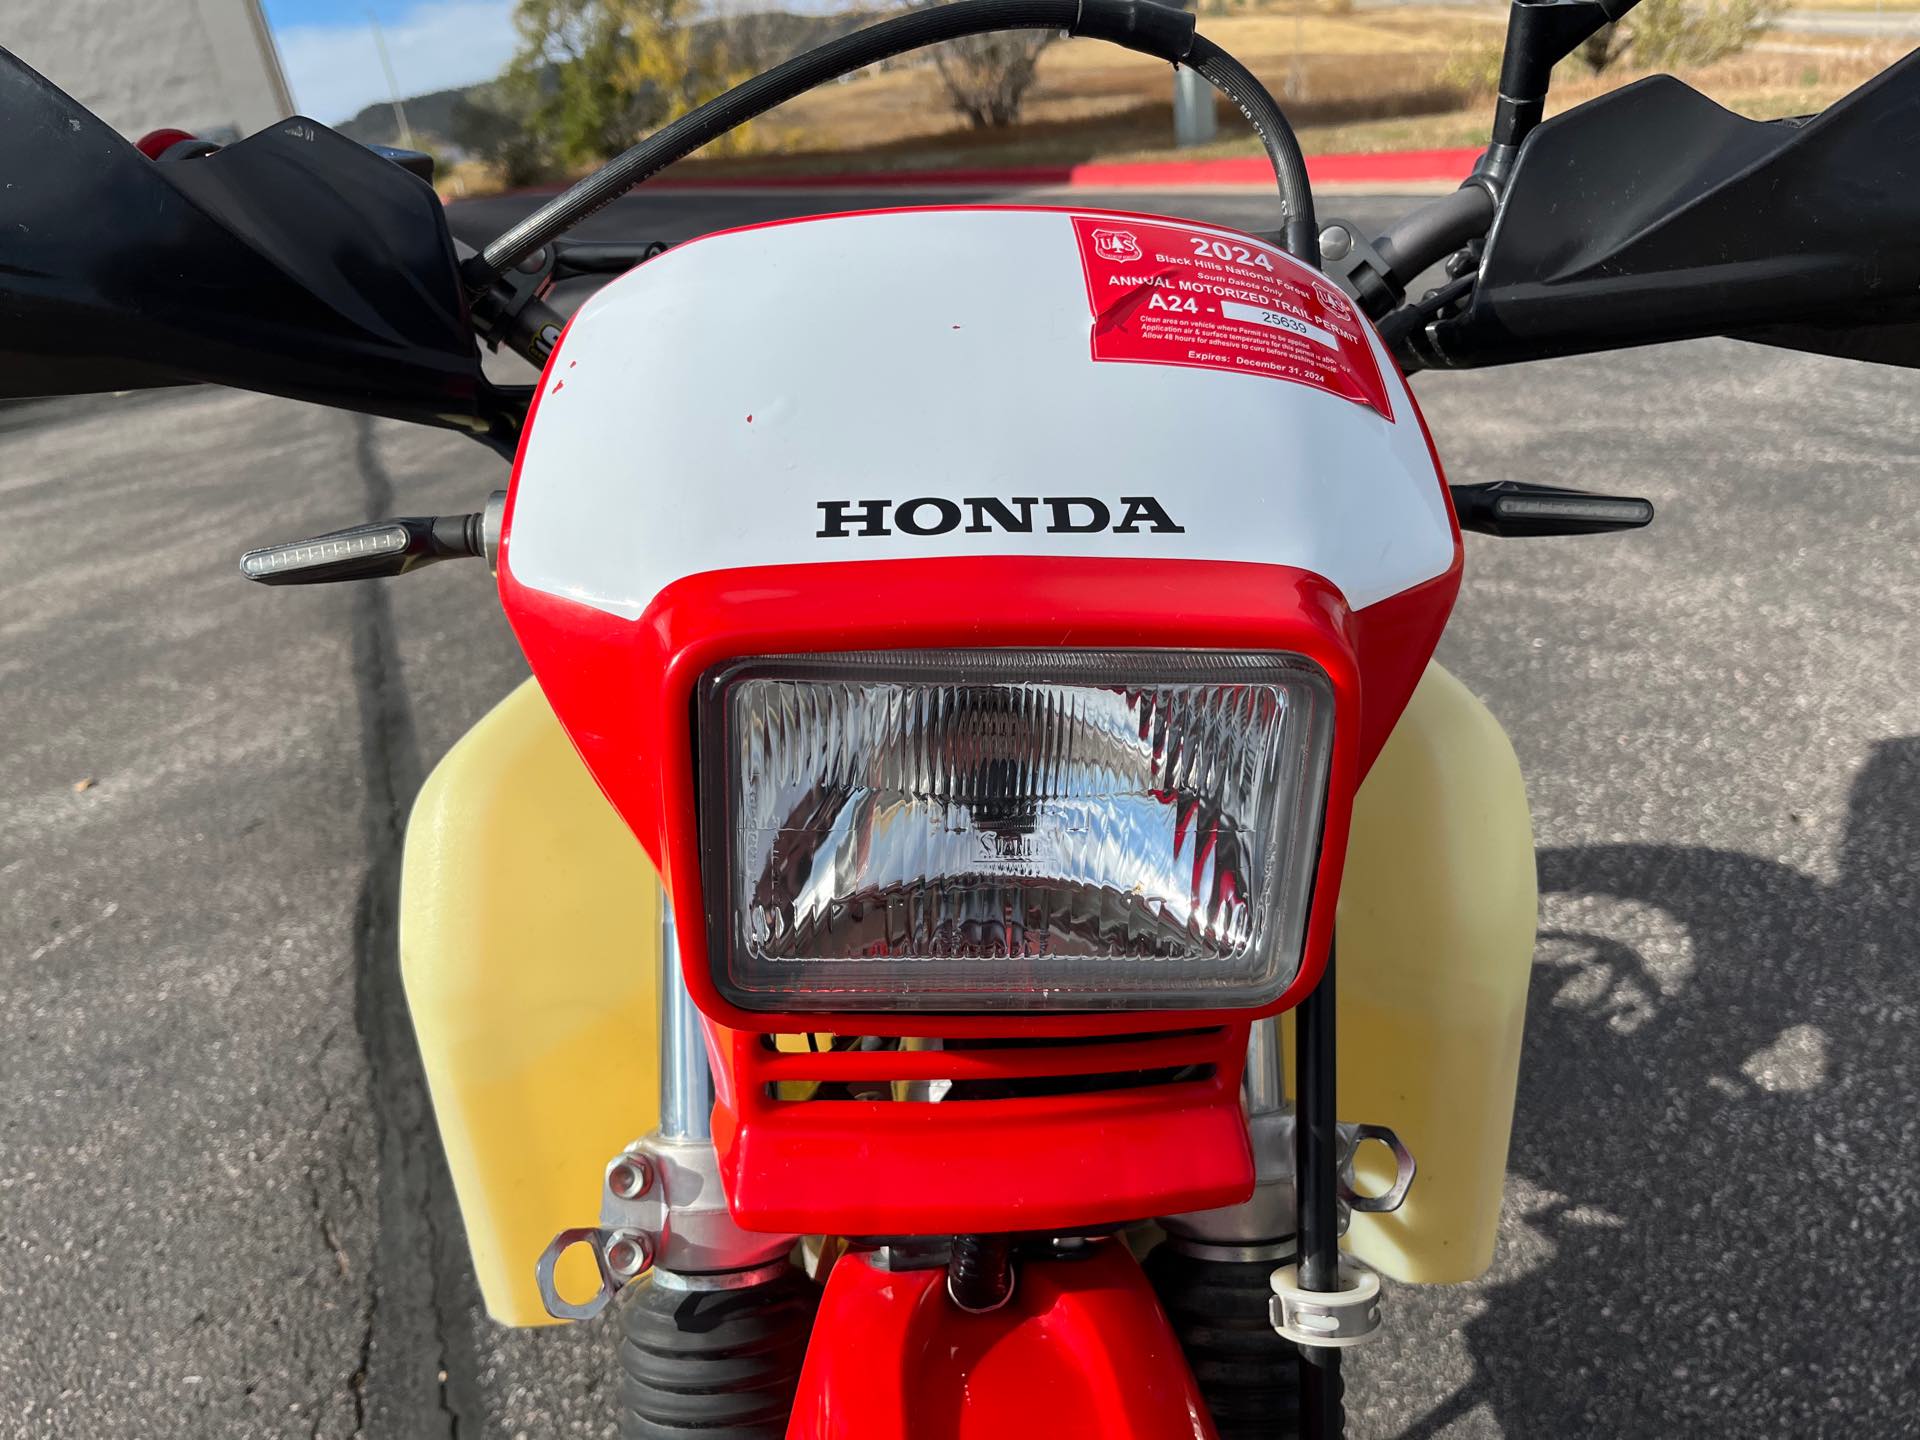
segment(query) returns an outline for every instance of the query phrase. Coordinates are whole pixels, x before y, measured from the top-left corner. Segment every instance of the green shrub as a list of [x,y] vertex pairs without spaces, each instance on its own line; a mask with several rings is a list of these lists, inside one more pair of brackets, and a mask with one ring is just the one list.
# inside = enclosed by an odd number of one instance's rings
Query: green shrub
[[1626,23],[1632,32],[1632,51],[1636,63],[1649,67],[1670,68],[1703,65],[1744,49],[1784,7],[1784,0],[1641,0]]
[[1448,54],[1437,76],[1438,82],[1444,89],[1456,92],[1464,99],[1480,99],[1497,93],[1503,48],[1498,42],[1455,49]]

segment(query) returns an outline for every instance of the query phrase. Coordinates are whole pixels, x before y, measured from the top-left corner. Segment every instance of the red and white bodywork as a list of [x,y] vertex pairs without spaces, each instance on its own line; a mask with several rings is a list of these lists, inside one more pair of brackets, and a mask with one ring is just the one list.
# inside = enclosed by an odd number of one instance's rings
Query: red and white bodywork
[[[1088,647],[1295,652],[1327,671],[1335,698],[1334,739],[1313,904],[1298,976],[1262,1015],[1292,1006],[1318,979],[1331,931],[1353,793],[1430,659],[1458,585],[1460,542],[1441,475],[1412,397],[1380,341],[1337,289],[1274,247],[1235,232],[1142,216],[1029,208],[882,211],[766,225],[701,237],[619,279],[581,308],[546,367],[508,500],[499,578],[507,612],[548,698],[601,786],[658,864],[676,913],[689,988],[711,1023],[718,1099],[714,1129],[736,1217],[752,1228],[879,1234],[1031,1229],[1192,1211],[1244,1198],[1253,1174],[1237,1093],[1249,1011],[1158,1011],[1129,1066],[1206,1065],[1208,1078],[1184,1086],[950,1107],[783,1105],[768,1099],[775,1080],[844,1079],[874,1057],[772,1055],[765,1032],[1083,1037],[1141,1032],[1140,1014],[785,1017],[737,1010],[708,973],[690,711],[699,677],[739,657],[921,647]],[[969,1061],[1062,1074],[1092,1063],[1062,1049]],[[889,1079],[951,1077],[958,1062],[937,1052],[889,1056]]]
[[[974,209],[888,211],[753,227],[701,238],[609,285],[580,310],[550,368],[519,467],[509,563],[514,583],[631,621],[684,576],[748,566],[991,555],[1226,561],[1286,566],[1323,576],[1356,611],[1446,573],[1456,553],[1447,502],[1410,395],[1387,352],[1337,289],[1279,251],[1241,235],[1180,223],[1050,210]],[[1157,497],[1177,531],[1136,512],[1134,529],[1118,534],[1085,506],[1066,512],[1075,530],[975,528],[968,497],[1098,498],[1121,524],[1125,496]],[[888,534],[866,533],[863,503],[933,497],[960,505],[961,524],[943,531],[937,506],[889,516]],[[1269,310],[1298,330],[1219,312]],[[1379,398],[1345,400],[1331,386]]]
[[[1461,548],[1446,489],[1413,397],[1373,330],[1338,290],[1270,244],[1226,230],[1143,216],[1055,209],[965,207],[842,215],[721,232],[674,249],[598,292],[576,315],[543,374],[508,498],[499,575],[506,611],[549,701],[600,785],[652,855],[673,904],[687,985],[706,1018],[716,1086],[714,1137],[733,1218],[748,1229],[857,1236],[1065,1230],[1232,1205],[1252,1192],[1254,1166],[1238,1092],[1250,1020],[1297,1004],[1325,967],[1355,791],[1430,660],[1458,586]],[[692,711],[701,677],[742,658],[851,651],[988,647],[1257,652],[1306,656],[1329,677],[1334,717],[1324,814],[1300,968],[1282,995],[1257,1009],[1025,1014],[776,1014],[736,1009],[710,975]],[[1086,1076],[963,1104],[782,1100],[788,1082],[1001,1080]],[[810,1361],[794,1433],[838,1433],[815,1407],[845,1386],[837,1348]],[[769,1033],[945,1037],[945,1047],[781,1051]],[[866,1287],[849,1274],[828,1286],[836,1325],[880,1302],[916,1307],[914,1287]],[[1164,1322],[1136,1283],[1123,1332],[1163,1350]],[[1079,1311],[1015,1308],[993,1324],[1068,1331]],[[1178,1077],[1148,1086],[1102,1088],[1102,1076],[1120,1070]],[[1207,1434],[1190,1391],[1167,1400]],[[956,1040],[1015,1036],[1019,1047],[954,1046]]]

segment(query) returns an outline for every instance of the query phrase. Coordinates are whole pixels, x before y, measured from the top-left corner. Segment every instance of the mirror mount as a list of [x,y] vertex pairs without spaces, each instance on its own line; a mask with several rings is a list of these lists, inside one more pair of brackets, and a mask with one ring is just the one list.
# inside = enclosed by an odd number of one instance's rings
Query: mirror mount
[[1607,25],[1619,21],[1639,0],[1512,0],[1505,40],[1491,141],[1475,172],[1497,196],[1504,186],[1521,143],[1541,121],[1554,67]]

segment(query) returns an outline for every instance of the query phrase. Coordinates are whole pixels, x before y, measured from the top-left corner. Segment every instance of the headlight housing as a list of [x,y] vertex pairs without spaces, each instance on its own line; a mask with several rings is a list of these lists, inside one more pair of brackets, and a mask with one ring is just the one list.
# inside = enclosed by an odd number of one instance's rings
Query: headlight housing
[[1299,654],[1153,651],[941,650],[779,656],[738,661],[709,673],[698,691],[702,817],[714,982],[742,1009],[785,1012],[1154,1010],[1256,1007],[1276,999],[1299,969],[1333,738],[1333,689],[1324,670]]

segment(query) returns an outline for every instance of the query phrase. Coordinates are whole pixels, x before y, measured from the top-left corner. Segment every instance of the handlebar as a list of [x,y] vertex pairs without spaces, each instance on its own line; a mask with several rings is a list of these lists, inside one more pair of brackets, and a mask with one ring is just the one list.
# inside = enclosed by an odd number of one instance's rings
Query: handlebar
[[1496,213],[1495,199],[1487,188],[1471,181],[1462,188],[1411,211],[1382,232],[1373,247],[1402,291],[1422,272],[1472,240],[1485,235]]
[[1493,191],[1474,177],[1453,193],[1421,205],[1391,224],[1370,242],[1350,222],[1335,222],[1321,235],[1329,273],[1342,282],[1370,318],[1383,323],[1403,301],[1410,286],[1424,270],[1490,230],[1498,207]]

